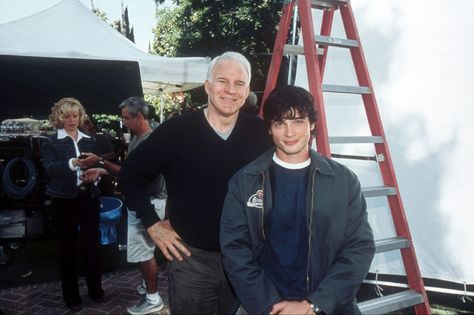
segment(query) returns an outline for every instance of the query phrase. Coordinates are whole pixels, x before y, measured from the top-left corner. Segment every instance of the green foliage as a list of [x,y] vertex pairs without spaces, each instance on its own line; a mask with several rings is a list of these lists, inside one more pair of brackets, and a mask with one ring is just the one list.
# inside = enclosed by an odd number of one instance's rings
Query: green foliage
[[128,14],[128,7],[123,8],[123,5],[122,8],[122,16],[121,20],[114,20],[113,22],[109,22],[108,18],[105,12],[99,9],[93,5],[92,10],[93,13],[95,14],[123,35],[128,39],[133,42],[135,43],[133,25],[131,28],[130,26]]
[[108,23],[108,19],[105,12],[98,9],[99,8],[93,7],[92,10],[92,12],[103,20],[104,22]]
[[177,93],[146,94],[144,97],[148,104],[154,107],[156,112],[156,116],[158,117],[157,121],[161,122],[161,118],[163,118],[163,121],[176,115],[178,115],[185,111],[189,110],[189,96],[185,93],[179,92]]
[[431,305],[431,310],[433,315],[453,315],[472,314],[472,311],[465,310],[441,305],[439,305],[433,304],[435,305]]
[[157,10],[156,16],[158,21],[160,21],[153,30],[155,37],[153,43],[151,52],[163,56],[172,57],[176,57],[177,53],[177,48],[179,44],[179,41],[182,35],[182,31],[176,26],[178,21],[180,17],[180,10],[177,8],[172,8],[168,7]]
[[[193,107],[188,104],[192,104],[189,99],[189,95],[182,92],[175,93],[162,93],[157,95],[155,94],[145,94],[144,97],[148,104],[154,106],[158,122],[161,122],[161,116],[163,116],[163,121],[174,116],[193,109]],[[120,121],[121,119],[119,115],[99,114],[93,114],[92,117],[96,125],[98,132],[107,133],[114,136],[118,133],[120,126]]]
[[118,134],[120,127],[120,120],[121,120],[120,116],[116,115],[104,114],[92,114],[92,118],[95,123],[97,132],[101,133],[105,133],[110,135],[114,137]]
[[260,0],[262,1],[246,0],[205,0],[199,1],[187,0],[175,1],[177,7],[158,10],[158,21],[155,30],[155,38],[152,51],[160,55],[181,57],[196,56],[207,56],[214,57],[226,51],[231,50],[240,52],[247,56],[253,67],[251,89],[257,91],[263,91],[269,66],[278,24],[282,7],[282,1]]

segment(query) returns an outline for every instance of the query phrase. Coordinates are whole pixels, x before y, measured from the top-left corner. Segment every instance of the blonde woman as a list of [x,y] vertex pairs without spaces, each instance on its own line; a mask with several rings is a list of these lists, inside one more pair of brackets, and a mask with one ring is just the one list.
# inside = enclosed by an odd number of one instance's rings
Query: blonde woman
[[81,159],[81,152],[90,152],[97,153],[98,149],[94,138],[86,135],[78,129],[82,124],[86,114],[84,108],[77,99],[68,97],[60,100],[51,108],[50,121],[57,130],[55,134],[43,141],[41,151],[44,167],[49,177],[49,181],[46,192],[51,198],[51,203],[55,225],[60,245],[60,274],[63,298],[67,306],[74,311],[78,311],[82,309],[78,283],[79,269],[79,254],[83,260],[88,293],[92,300],[99,302],[104,302],[104,292],[102,288],[99,255],[99,214],[100,210],[99,191],[96,185],[97,176],[83,176],[85,164]]

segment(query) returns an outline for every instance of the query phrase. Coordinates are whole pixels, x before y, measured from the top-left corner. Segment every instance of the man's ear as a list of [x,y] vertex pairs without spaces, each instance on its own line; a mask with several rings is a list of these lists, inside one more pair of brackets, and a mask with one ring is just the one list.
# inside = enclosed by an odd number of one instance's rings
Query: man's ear
[[205,80],[204,85],[206,93],[209,94],[210,84],[211,84],[209,80]]

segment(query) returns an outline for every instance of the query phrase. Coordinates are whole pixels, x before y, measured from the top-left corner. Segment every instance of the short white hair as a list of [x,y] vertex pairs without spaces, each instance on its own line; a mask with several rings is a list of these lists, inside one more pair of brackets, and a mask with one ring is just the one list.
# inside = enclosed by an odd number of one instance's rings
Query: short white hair
[[238,52],[228,51],[219,56],[215,57],[211,62],[208,69],[207,76],[207,81],[211,81],[214,70],[216,65],[220,62],[224,60],[233,60],[244,66],[248,76],[248,80],[247,84],[250,84],[251,78],[251,67],[250,63],[247,59],[246,57],[239,53]]

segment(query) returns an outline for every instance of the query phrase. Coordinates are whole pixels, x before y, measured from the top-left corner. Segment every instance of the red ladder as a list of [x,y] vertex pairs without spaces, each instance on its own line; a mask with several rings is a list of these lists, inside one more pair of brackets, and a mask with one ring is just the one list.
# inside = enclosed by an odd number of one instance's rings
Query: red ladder
[[[368,157],[346,156],[331,154],[330,143],[373,143],[376,155],[370,159],[378,162],[384,186],[364,187],[363,191],[366,198],[373,197],[387,197],[396,233],[395,237],[376,241],[377,253],[400,250],[408,282],[408,290],[360,303],[359,306],[363,314],[378,314],[390,312],[413,306],[417,314],[431,314],[430,308],[422,277],[419,269],[413,244],[399,191],[391,158],[384,132],[374,93],[351,6],[349,0],[298,0],[298,9],[304,46],[287,45],[287,40],[293,13],[296,9],[294,0],[285,0],[263,97],[263,104],[276,84],[282,60],[284,54],[295,55],[304,55],[310,92],[315,99],[315,107],[318,114],[318,119],[316,125],[316,140],[318,152],[326,156],[366,159]],[[329,137],[327,127],[324,104],[323,92],[361,94],[372,136],[366,137]],[[358,82],[358,86],[329,85],[322,83],[329,46],[346,48],[350,51]],[[335,38],[330,36],[335,10],[339,10],[347,38]],[[315,35],[312,16],[311,12],[312,8],[323,10],[323,14],[320,35]]]

